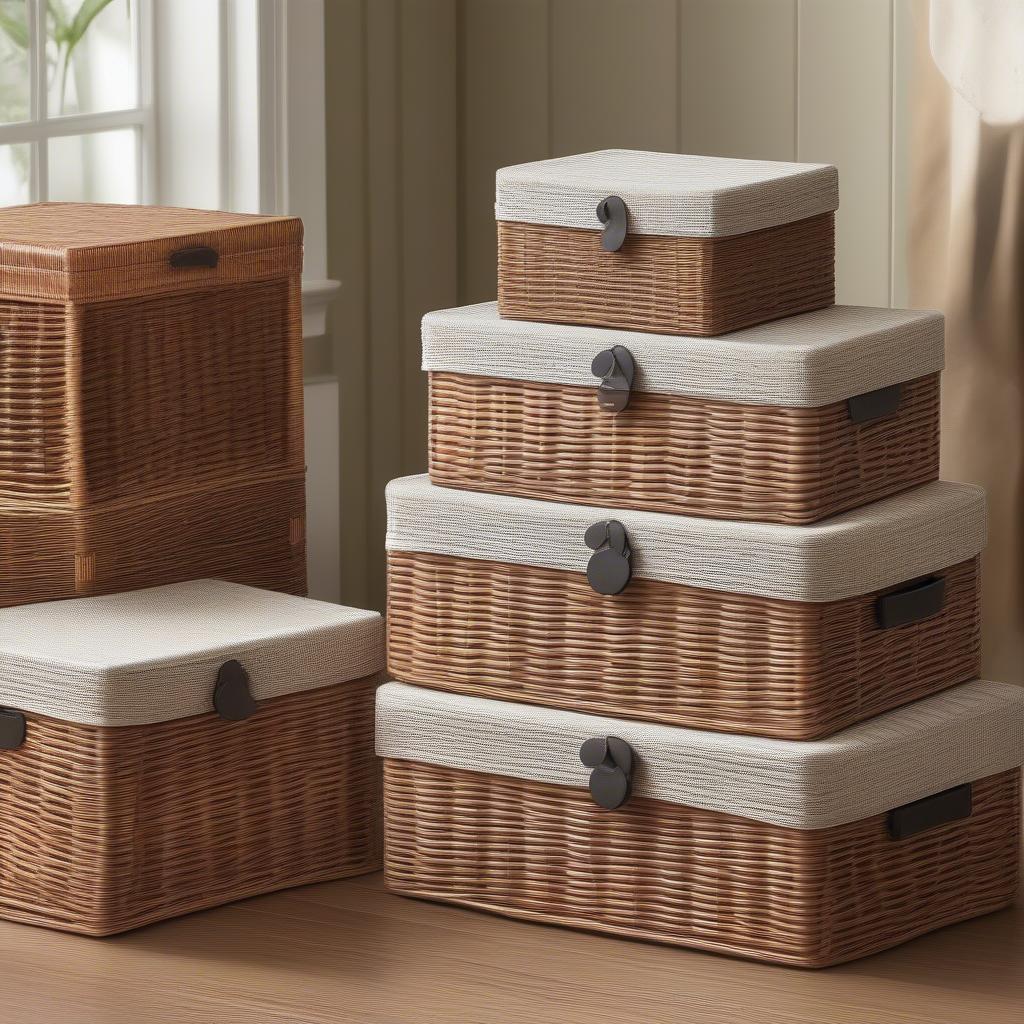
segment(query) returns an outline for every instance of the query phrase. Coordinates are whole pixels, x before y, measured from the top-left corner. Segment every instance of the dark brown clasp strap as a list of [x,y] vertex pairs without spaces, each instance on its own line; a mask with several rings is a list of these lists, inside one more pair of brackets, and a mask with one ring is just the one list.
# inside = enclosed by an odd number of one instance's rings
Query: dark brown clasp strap
[[587,529],[584,538],[586,544],[594,553],[588,562],[587,577],[592,589],[599,594],[613,596],[625,589],[631,579],[631,546],[624,526],[617,519],[596,522]]
[[635,375],[635,362],[629,350],[623,346],[617,345],[599,353],[592,361],[591,372],[601,379],[597,395],[599,406],[604,410],[614,413],[620,412],[628,406]]
[[598,203],[596,210],[598,218],[604,226],[601,239],[601,243],[603,250],[611,252],[618,251],[622,246],[627,235],[628,217],[626,205],[619,196],[611,195]]
[[220,667],[214,691],[213,701],[216,712],[224,719],[230,721],[243,721],[255,714],[259,707],[251,693],[249,674],[238,660],[229,660]]
[[614,810],[627,802],[631,795],[632,775],[635,758],[632,748],[626,741],[614,736],[590,738],[581,745],[579,756],[584,766],[592,769],[589,781],[589,789],[594,802],[603,809]]

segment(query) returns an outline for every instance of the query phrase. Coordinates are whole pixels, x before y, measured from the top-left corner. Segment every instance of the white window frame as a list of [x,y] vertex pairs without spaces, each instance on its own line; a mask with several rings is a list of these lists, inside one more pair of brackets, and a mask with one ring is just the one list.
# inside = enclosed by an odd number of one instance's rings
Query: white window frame
[[0,144],[31,144],[31,167],[29,181],[29,202],[37,202],[49,199],[48,143],[50,139],[90,134],[124,128],[136,129],[136,201],[153,203],[155,196],[154,171],[155,126],[152,99],[152,62],[151,0],[135,0],[131,19],[133,58],[136,75],[136,106],[113,111],[60,115],[52,115],[47,111],[46,26],[46,0],[27,0],[26,7],[29,42],[30,109],[28,121],[0,125]]

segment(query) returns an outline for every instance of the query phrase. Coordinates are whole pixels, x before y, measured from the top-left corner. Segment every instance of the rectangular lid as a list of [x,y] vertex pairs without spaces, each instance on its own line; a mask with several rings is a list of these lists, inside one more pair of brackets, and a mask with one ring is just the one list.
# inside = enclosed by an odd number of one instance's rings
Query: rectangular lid
[[387,550],[430,553],[535,566],[584,573],[592,553],[583,537],[592,524],[613,518],[624,525],[632,555],[632,576],[714,590],[790,600],[829,602],[866,594],[947,568],[981,552],[986,540],[985,493],[979,486],[938,481],[808,526],[720,520],[552,502],[437,487],[423,475],[394,480],[387,487]]
[[[36,297],[72,300],[105,298],[124,293],[142,294],[231,279],[266,277],[270,267],[278,275],[301,271],[302,221],[298,218],[151,206],[50,202],[0,209],[0,293],[17,297]],[[218,258],[217,269],[202,265],[170,266],[170,255],[187,249],[213,248]],[[141,273],[142,267],[157,270],[157,281]]]
[[597,388],[601,380],[590,371],[595,355],[619,345],[628,349],[636,364],[635,391],[787,407],[818,407],[941,371],[944,352],[944,319],[940,313],[838,305],[716,337],[672,336],[502,319],[494,302],[428,313],[422,322],[423,370]]
[[333,685],[381,672],[384,666],[383,624],[380,614],[216,580],[202,580],[124,593],[0,609],[0,705],[81,724],[123,726],[160,722],[213,711],[213,691],[221,665],[235,659],[245,668],[256,700]]
[[1024,687],[976,680],[861,723],[820,741],[793,741],[726,734],[651,724],[433,691],[392,682],[377,690],[377,751],[380,756],[586,789],[589,772],[579,760],[579,747],[589,738],[615,736],[628,742],[636,755],[633,796],[656,799],[799,829],[826,828],[873,816],[922,798],[1020,766],[1024,760]]
[[628,211],[628,229],[633,233],[688,237],[717,237],[734,235],[785,224],[838,209],[838,174],[834,165],[778,162],[625,150],[606,150],[516,165],[496,171],[496,220],[600,230],[603,226],[596,213],[597,205],[612,194],[622,199]]

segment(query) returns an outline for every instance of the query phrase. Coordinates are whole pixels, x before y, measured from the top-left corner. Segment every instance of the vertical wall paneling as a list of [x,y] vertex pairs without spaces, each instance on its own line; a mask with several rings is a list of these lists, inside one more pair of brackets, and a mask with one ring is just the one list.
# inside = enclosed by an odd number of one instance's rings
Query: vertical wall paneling
[[340,601],[340,534],[338,520],[340,497],[340,469],[338,457],[339,419],[338,381],[331,377],[318,380],[307,380],[305,387],[305,439],[307,474],[306,488],[307,512],[308,591],[310,597],[335,602]]
[[800,0],[798,15],[798,96],[797,147],[799,160],[832,162],[839,167],[841,204],[837,220],[837,299],[842,302],[887,306],[890,300],[891,211],[892,17],[890,0]]
[[683,152],[750,158],[793,160],[796,156],[796,91],[797,81],[796,36],[797,0],[680,0],[679,37],[680,71],[680,148]]
[[910,152],[912,131],[911,117],[912,79],[915,63],[916,18],[922,13],[923,3],[919,0],[893,0],[892,79],[892,157],[890,190],[892,218],[891,243],[891,273],[890,304],[899,307],[909,304],[908,243],[910,213],[908,200],[911,172]]

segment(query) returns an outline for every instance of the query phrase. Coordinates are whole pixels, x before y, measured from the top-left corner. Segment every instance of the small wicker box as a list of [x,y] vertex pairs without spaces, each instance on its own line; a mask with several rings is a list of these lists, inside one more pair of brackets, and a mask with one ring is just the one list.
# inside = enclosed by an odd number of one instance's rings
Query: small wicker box
[[978,558],[987,533],[983,490],[939,481],[808,527],[703,519],[538,501],[436,487],[424,475],[393,481],[388,487],[388,661],[390,673],[404,681],[473,695],[701,728],[795,739],[816,738],[978,675],[980,643]]
[[712,339],[644,334],[499,319],[494,303],[427,314],[423,322],[423,367],[430,372],[430,476],[435,483],[458,488],[680,514],[801,524],[815,521],[937,478],[939,451],[939,375],[943,362],[943,318],[938,314],[839,305]]
[[0,209],[0,449],[0,503],[30,501],[77,509],[159,493],[181,493],[214,480],[233,483],[303,471],[301,293],[302,225],[298,219],[166,208],[55,203]]
[[1021,763],[1024,759],[1024,688],[975,681],[851,728],[824,742],[796,743],[669,728],[435,692],[389,682],[377,692],[377,751],[384,759],[386,878],[393,891],[516,917],[803,967],[821,967],[865,956],[941,927],[1006,907],[1015,900],[1018,872]]
[[837,171],[833,166],[743,160],[617,150],[609,150],[507,167],[497,172],[498,300],[502,316],[527,320],[586,324],[672,334],[715,335],[832,304],[834,296],[834,212],[838,205]]
[[379,615],[217,581],[200,581],[126,594],[8,609],[0,613],[0,850],[0,917],[100,936],[272,890],[371,871],[379,868],[379,768],[373,754],[373,696],[383,664],[383,628]]

